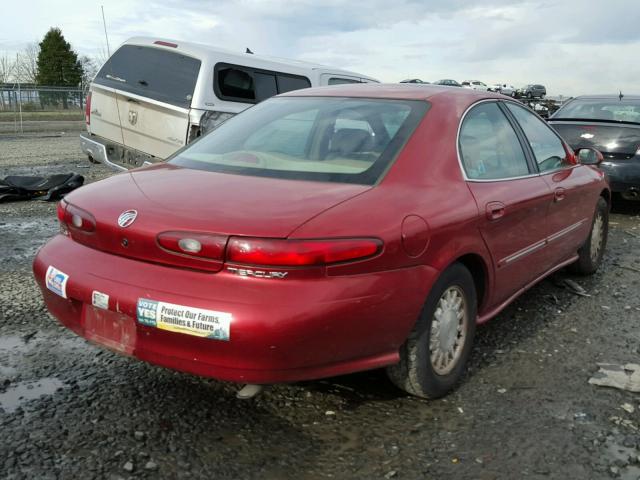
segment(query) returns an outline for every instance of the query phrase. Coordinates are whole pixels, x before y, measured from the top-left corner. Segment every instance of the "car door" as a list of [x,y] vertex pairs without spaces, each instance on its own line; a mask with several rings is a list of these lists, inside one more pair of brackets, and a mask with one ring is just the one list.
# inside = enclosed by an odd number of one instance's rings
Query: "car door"
[[534,170],[534,166],[525,153],[524,141],[514,128],[510,120],[497,101],[484,101],[473,107],[464,117],[459,133],[459,152],[467,183],[477,203],[480,212],[479,229],[492,257],[495,281],[489,301],[492,306],[500,304],[539,276],[548,262],[546,249],[546,217],[551,194],[548,184]]
[[506,102],[507,107],[524,133],[542,178],[549,186],[553,193],[551,200],[548,205],[547,224],[548,249],[552,256],[553,263],[557,264],[573,255],[582,244],[589,230],[593,213],[593,205],[584,199],[590,198],[588,191],[594,181],[593,175],[571,160],[571,154],[566,149],[564,143],[550,126],[531,111],[513,102]]

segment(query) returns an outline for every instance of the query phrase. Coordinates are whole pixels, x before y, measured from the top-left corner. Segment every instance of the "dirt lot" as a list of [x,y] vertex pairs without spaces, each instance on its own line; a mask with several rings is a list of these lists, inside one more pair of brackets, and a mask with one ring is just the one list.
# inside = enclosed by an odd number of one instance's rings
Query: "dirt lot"
[[[252,401],[235,400],[236,386],[177,373],[117,355],[91,345],[65,329],[47,314],[31,275],[30,264],[36,249],[57,231],[54,204],[35,202],[0,205],[0,478],[254,478],[271,479],[290,478],[565,479],[640,478],[640,395],[587,384],[598,362],[640,363],[640,207],[625,205],[613,214],[608,251],[603,269],[592,278],[570,277],[584,287],[590,296],[579,296],[562,287],[565,271],[535,287],[494,320],[479,329],[470,371],[460,388],[444,400],[427,402],[397,392],[380,370],[320,381],[271,387]],[[88,166],[78,147],[77,131],[59,137],[0,138],[0,175],[75,171],[94,181],[111,174],[104,166]]]

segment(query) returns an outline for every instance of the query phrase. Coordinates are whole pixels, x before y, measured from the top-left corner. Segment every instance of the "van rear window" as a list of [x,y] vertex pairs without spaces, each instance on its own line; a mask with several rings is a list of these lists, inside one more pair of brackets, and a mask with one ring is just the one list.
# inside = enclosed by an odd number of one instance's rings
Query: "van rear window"
[[201,64],[200,60],[173,52],[157,48],[132,45],[124,45],[115,52],[103,66],[93,82],[110,87],[181,107],[189,109]]

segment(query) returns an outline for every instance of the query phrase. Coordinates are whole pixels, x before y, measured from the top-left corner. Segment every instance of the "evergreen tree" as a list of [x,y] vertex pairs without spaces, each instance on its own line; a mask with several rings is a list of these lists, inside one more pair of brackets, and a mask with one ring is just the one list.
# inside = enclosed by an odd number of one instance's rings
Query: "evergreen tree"
[[77,87],[81,82],[83,70],[76,53],[66,41],[59,28],[51,28],[45,35],[42,41],[39,45],[40,49],[37,60],[37,67],[38,71],[36,80],[39,85]]

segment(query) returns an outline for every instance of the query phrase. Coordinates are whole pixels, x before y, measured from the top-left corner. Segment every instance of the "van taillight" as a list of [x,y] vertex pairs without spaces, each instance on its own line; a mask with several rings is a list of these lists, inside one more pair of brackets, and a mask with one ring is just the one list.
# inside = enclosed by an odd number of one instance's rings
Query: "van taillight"
[[377,255],[382,249],[383,241],[373,238],[339,239],[305,240],[290,240],[232,237],[228,242],[226,260],[233,263],[264,266],[318,266],[360,260]]
[[90,125],[91,102],[91,97],[92,95],[90,91],[87,95],[85,102],[85,115],[86,125]]
[[173,48],[177,48],[178,46],[177,44],[170,42],[163,41],[159,40],[153,42],[157,45],[165,46]]

